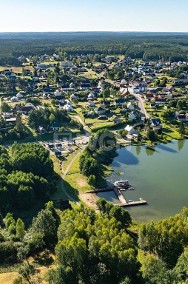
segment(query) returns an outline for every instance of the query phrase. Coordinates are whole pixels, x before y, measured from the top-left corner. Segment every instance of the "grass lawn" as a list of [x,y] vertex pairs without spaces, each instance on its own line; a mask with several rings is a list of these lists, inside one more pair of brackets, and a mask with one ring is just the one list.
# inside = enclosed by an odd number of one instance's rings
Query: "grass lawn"
[[22,69],[25,68],[23,69],[27,69],[31,71],[34,71],[34,68],[31,66],[22,66],[18,67],[12,66],[9,67],[5,66],[0,66],[0,71],[9,70],[13,69],[12,70],[13,72],[18,73],[22,73]]
[[62,175],[60,161],[55,155],[51,155],[50,158],[52,159],[54,166],[54,170],[58,176],[58,181],[57,190],[49,197],[53,200],[58,200],[62,199],[66,200],[67,198],[66,194],[63,191],[61,183],[62,181],[62,177],[61,177]]
[[43,63],[47,65],[52,64],[58,64],[60,62],[58,61],[46,61]]
[[17,278],[18,274],[18,272],[8,272],[6,273],[0,273],[0,283],[5,284],[12,284],[15,278]]
[[[66,177],[65,178],[65,187],[67,191],[70,195],[76,197],[74,198],[78,199],[78,191],[83,192],[87,191],[87,190],[91,189],[91,188],[87,181],[87,178],[80,173],[79,165],[79,161],[81,153],[80,154],[76,159],[75,158],[74,162],[67,173]],[[72,158],[71,156],[70,159]]]
[[85,121],[85,118],[84,118],[82,109],[79,107],[77,109],[76,107],[76,112],[80,117],[83,122]]
[[170,140],[175,139],[179,139],[177,140],[181,139],[181,136],[179,132],[178,133],[178,128],[177,128],[171,124],[169,125],[163,122],[163,132],[167,137],[168,141],[170,138]]
[[88,72],[84,72],[84,77],[90,79],[97,79],[98,77],[95,71],[89,70]]
[[115,123],[107,119],[103,120],[101,120],[96,117],[97,118],[86,118],[85,121],[86,125],[91,128],[92,131],[95,131],[102,128],[112,127],[114,124]]
[[109,120],[109,122],[105,121],[103,122],[99,120],[101,122],[96,123],[98,122],[95,123],[91,126],[90,127],[92,131],[92,132],[96,132],[98,130],[105,128],[109,129],[111,128],[115,125],[114,122],[110,122]]

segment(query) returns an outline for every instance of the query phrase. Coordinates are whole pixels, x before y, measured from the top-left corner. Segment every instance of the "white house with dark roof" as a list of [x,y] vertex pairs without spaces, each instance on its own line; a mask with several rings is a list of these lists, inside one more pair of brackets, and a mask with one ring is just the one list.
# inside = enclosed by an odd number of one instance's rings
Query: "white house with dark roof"
[[132,126],[128,125],[123,129],[126,130],[129,135],[137,134],[137,130]]

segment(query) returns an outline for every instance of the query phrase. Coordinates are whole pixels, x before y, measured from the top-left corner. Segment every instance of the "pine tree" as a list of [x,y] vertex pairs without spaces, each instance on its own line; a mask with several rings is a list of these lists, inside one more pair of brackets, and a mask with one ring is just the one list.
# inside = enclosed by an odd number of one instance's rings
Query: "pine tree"
[[23,239],[25,232],[25,225],[23,221],[19,218],[18,219],[16,223],[16,237],[20,239],[21,240]]

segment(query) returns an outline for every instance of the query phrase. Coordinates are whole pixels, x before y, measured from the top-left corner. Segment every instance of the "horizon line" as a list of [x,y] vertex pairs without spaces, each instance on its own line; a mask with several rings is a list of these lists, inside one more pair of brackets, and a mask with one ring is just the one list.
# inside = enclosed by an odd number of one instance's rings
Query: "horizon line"
[[101,33],[105,32],[112,33],[188,33],[188,31],[147,31],[145,30],[141,31],[137,30],[131,31],[127,30],[123,31],[103,30],[87,30],[89,31],[83,30],[79,30],[61,31],[57,31],[53,30],[55,31],[0,31],[0,33],[97,33],[95,32]]

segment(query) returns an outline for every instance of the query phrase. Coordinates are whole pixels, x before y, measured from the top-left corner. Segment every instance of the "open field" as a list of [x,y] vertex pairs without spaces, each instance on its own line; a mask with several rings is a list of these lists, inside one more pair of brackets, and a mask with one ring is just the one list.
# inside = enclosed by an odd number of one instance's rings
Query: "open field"
[[23,68],[31,71],[34,71],[34,68],[31,66],[22,66],[18,67],[12,66],[0,66],[0,71],[9,70],[11,70],[16,73],[22,73],[22,70]]
[[14,280],[18,275],[18,272],[9,272],[5,273],[0,273],[0,283],[3,284],[12,284]]

